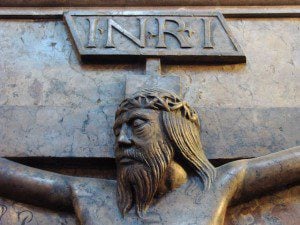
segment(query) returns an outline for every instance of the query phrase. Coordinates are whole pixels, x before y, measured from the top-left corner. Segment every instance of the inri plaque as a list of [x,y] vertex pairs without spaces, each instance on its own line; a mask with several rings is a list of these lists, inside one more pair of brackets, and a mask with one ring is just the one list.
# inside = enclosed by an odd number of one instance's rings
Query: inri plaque
[[138,59],[152,57],[160,57],[163,61],[174,62],[210,62],[241,63],[247,60],[241,49],[233,37],[222,15],[217,12],[210,13],[164,12],[156,12],[144,11],[130,12],[126,11],[86,12],[81,11],[79,12],[71,12],[65,13],[65,20],[73,38],[74,42],[81,57],[84,62],[97,62],[107,59],[134,61]]

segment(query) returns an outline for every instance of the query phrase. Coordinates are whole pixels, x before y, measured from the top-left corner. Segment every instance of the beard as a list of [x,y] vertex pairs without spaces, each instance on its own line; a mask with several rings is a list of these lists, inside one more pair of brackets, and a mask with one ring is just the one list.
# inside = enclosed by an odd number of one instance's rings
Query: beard
[[[173,151],[169,144],[162,140],[160,140],[148,147],[148,149],[136,147],[123,150],[121,154],[117,154],[117,201],[119,209],[123,216],[135,205],[136,213],[139,217],[143,217],[151,203],[164,174],[173,156]],[[122,157],[132,159],[131,164],[127,165],[119,164]]]

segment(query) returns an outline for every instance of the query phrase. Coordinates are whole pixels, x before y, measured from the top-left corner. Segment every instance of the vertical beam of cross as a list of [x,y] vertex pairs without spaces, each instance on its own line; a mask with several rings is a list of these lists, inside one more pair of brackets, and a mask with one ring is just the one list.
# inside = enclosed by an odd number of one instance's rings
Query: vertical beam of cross
[[180,87],[180,77],[176,76],[166,76],[162,75],[161,70],[161,59],[159,58],[146,58],[145,67],[145,71],[144,75],[127,75],[126,80],[125,96],[127,97],[139,90],[141,89],[148,88],[158,88],[173,92],[174,93],[180,96],[181,92]]
[[145,71],[146,75],[151,76],[151,75],[154,76],[161,76],[161,62],[160,58],[147,58],[146,61],[146,67]]

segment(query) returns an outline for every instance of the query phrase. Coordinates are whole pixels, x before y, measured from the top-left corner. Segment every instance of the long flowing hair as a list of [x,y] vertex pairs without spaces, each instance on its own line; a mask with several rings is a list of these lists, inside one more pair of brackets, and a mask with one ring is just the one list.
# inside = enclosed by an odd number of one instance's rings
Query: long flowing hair
[[207,159],[201,145],[199,127],[194,123],[186,119],[182,116],[180,111],[171,112],[167,112],[163,111],[162,114],[164,127],[169,138],[174,148],[175,154],[179,158],[183,159],[185,162],[201,179],[203,181],[204,189],[208,189],[210,186],[216,175],[216,171],[212,164]]

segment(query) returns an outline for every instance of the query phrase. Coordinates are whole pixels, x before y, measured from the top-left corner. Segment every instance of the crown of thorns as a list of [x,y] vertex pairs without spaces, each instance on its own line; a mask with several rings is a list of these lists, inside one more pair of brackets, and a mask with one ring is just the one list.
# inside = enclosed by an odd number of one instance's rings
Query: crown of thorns
[[183,117],[184,117],[199,126],[198,116],[195,110],[186,102],[181,100],[176,94],[162,90],[158,89],[145,89],[135,93],[130,97],[123,100],[120,104],[118,108],[116,113],[116,117],[123,113],[134,108],[141,108],[159,110],[163,110],[168,112],[180,110]]

